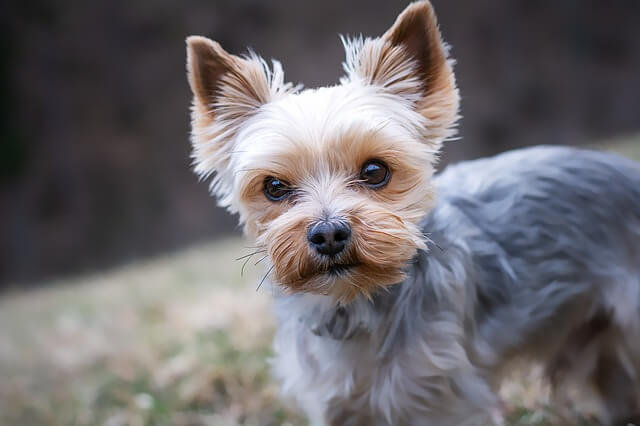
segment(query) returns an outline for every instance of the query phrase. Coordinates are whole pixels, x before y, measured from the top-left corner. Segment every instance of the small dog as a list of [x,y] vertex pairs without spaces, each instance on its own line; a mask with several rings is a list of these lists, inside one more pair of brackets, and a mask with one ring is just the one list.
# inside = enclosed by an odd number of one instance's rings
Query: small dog
[[459,97],[446,44],[442,41],[432,7],[427,1],[409,5],[385,34],[378,38],[342,39],[346,50],[345,75],[337,86],[306,90],[284,82],[282,67],[274,60],[272,67],[252,52],[242,58],[226,53],[219,44],[203,37],[188,37],[188,79],[193,92],[192,139],[195,170],[202,178],[212,177],[211,189],[221,205],[239,216],[240,223],[267,256],[279,322],[274,367],[285,394],[292,395],[316,425],[483,425],[501,422],[501,404],[496,392],[503,377],[518,360],[542,363],[555,392],[562,394],[575,387],[598,396],[600,420],[608,426],[640,421],[640,165],[615,155],[561,147],[534,147],[453,166],[434,177],[434,167],[443,141],[452,136],[458,116]]

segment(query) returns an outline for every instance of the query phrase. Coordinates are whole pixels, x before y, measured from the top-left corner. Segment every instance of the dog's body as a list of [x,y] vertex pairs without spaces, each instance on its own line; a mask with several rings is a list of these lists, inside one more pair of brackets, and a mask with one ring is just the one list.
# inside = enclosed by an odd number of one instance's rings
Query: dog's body
[[452,166],[435,179],[439,201],[424,222],[423,229],[432,242],[429,252],[421,251],[409,266],[409,278],[375,297],[373,303],[358,301],[339,311],[323,296],[295,295],[280,296],[277,306],[280,325],[276,340],[278,355],[275,365],[286,391],[297,398],[312,414],[329,414],[331,424],[386,424],[437,425],[488,424],[492,409],[499,407],[495,392],[506,369],[518,358],[543,362],[554,385],[588,385],[604,399],[610,410],[602,413],[605,422],[622,422],[636,414],[639,382],[633,375],[640,367],[640,165],[615,155],[558,147],[537,147]]
[[267,274],[275,289],[278,318],[275,370],[282,381],[284,392],[294,397],[317,424],[348,425],[483,425],[500,418],[500,403],[495,392],[512,362],[521,359],[542,362],[556,391],[573,384],[591,386],[602,403],[600,417],[604,423],[615,425],[640,417],[640,166],[614,155],[561,148],[533,148],[452,167],[436,178],[433,174],[440,146],[454,132],[459,100],[448,49],[441,39],[433,10],[426,1],[411,4],[381,38],[346,40],[345,76],[337,86],[302,91],[285,82],[278,62],[270,69],[256,54],[241,58],[225,52],[216,42],[200,37],[188,38],[188,77],[194,95],[192,140],[196,170],[202,177],[213,176],[212,189],[220,204],[236,214],[270,264]]

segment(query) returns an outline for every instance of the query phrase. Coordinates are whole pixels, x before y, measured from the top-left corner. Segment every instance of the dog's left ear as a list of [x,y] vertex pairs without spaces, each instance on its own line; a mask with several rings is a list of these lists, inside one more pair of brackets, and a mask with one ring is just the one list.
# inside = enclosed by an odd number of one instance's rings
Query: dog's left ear
[[415,107],[427,120],[427,130],[432,140],[439,142],[455,133],[452,129],[458,118],[459,96],[452,67],[454,62],[448,58],[448,47],[442,40],[433,8],[427,0],[410,4],[398,17],[395,23],[382,37],[373,39],[345,41],[347,57],[344,65],[348,80],[358,80],[365,83],[379,86],[385,90],[413,102]]

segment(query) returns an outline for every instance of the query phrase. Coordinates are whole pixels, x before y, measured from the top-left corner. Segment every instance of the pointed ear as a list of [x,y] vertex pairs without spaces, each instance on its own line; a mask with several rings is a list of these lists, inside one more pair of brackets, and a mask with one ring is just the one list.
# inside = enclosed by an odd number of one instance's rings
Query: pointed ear
[[261,105],[271,100],[270,73],[263,60],[255,55],[245,58],[234,56],[225,51],[218,43],[204,37],[192,36],[187,39],[187,64],[188,80],[194,96],[194,104],[203,107],[211,113],[215,114],[217,109],[231,103],[240,109],[235,112],[249,114]]
[[191,89],[196,101],[204,105],[207,105],[213,102],[219,90],[219,83],[222,76],[234,68],[233,64],[236,60],[221,48],[219,44],[204,37],[195,36],[187,37],[187,76]]
[[222,205],[229,205],[225,200],[232,190],[228,167],[237,132],[245,121],[257,112],[261,106],[294,89],[290,84],[285,84],[281,65],[275,60],[271,70],[263,59],[252,53],[245,57],[239,57],[228,53],[217,43],[204,37],[192,36],[187,39],[187,69],[188,79],[193,95],[192,120],[192,141],[195,170],[201,177],[205,178],[215,173],[212,183],[212,189]]
[[347,54],[345,68],[349,80],[356,78],[373,85],[377,85],[392,93],[399,95],[413,102],[415,107],[428,121],[427,126],[430,134],[441,140],[453,134],[452,127],[458,118],[459,96],[452,68],[454,62],[448,58],[448,47],[442,40],[433,8],[428,1],[420,1],[411,4],[400,14],[391,28],[380,38],[346,42]]

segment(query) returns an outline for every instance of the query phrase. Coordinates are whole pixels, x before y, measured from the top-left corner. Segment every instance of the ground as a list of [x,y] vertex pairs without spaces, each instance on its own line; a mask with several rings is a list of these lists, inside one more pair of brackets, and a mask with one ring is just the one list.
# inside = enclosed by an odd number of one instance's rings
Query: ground
[[[0,301],[0,425],[305,425],[305,418],[278,402],[278,388],[269,375],[268,362],[274,322],[269,303],[269,292],[266,288],[256,289],[264,269],[255,255],[240,274],[244,260],[233,260],[251,252],[250,243],[237,239],[229,239],[189,249],[179,253],[93,275],[63,280],[33,291],[4,294]],[[549,406],[547,389],[537,380],[535,373],[510,380],[502,389],[509,412],[509,425],[559,425],[558,415]],[[615,150],[640,159],[640,139],[613,144]]]

